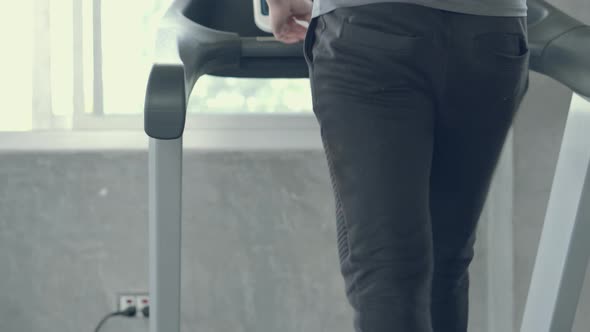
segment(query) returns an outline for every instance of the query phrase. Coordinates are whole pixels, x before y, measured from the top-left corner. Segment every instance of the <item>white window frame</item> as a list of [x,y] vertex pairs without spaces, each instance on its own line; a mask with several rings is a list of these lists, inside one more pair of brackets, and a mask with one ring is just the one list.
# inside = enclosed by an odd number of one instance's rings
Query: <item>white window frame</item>
[[[230,130],[249,131],[282,131],[306,133],[310,131],[317,131],[318,127],[314,116],[311,112],[301,113],[259,113],[210,114],[204,113],[186,113],[186,131],[196,130],[200,131],[207,130],[218,130],[226,132]],[[75,107],[71,125],[74,130],[138,130],[143,129],[143,111],[136,114],[104,114],[101,108],[103,104],[102,84],[95,84],[93,88],[96,96],[101,99],[94,102],[94,106],[99,106],[98,113],[87,113],[80,107]],[[93,18],[93,25],[101,24],[102,17],[95,7]],[[99,61],[95,70],[103,71],[100,56],[101,52],[95,49],[93,53],[99,57]],[[94,39],[101,39],[99,29],[94,28]],[[96,49],[102,47],[94,40],[93,44]],[[94,6],[100,5],[100,0],[94,0]],[[76,23],[82,25],[79,19]],[[94,76],[100,79],[102,75]]]
[[[101,109],[103,102],[101,75],[93,75],[98,81],[92,83],[93,96],[101,99],[94,102],[93,108],[99,108],[97,113],[86,113],[85,108],[85,89],[80,87],[84,85],[83,55],[84,37],[81,31],[84,24],[83,19],[91,19],[83,15],[82,0],[72,0],[73,35],[74,69],[73,113],[66,115],[55,115],[52,109],[50,56],[51,52],[50,33],[48,23],[49,0],[35,0],[35,14],[39,19],[35,19],[35,43],[36,47],[33,65],[36,75],[36,80],[33,84],[36,92],[35,99],[40,104],[32,109],[33,131],[49,131],[88,132],[91,137],[98,139],[100,131],[119,132],[139,132],[143,134],[144,121],[142,110],[132,114],[105,114]],[[187,112],[185,132],[191,137],[207,135],[210,139],[202,138],[204,142],[211,142],[211,146],[233,146],[228,141],[231,137],[240,138],[241,142],[234,147],[247,146],[252,147],[255,141],[263,147],[285,145],[285,146],[307,148],[311,146],[317,149],[322,147],[317,138],[320,129],[312,112],[290,113],[197,113]],[[94,62],[94,71],[103,71],[100,46],[101,33],[94,29],[91,53],[95,59],[98,54],[98,60]],[[93,12],[92,18],[93,25],[100,24],[102,17],[95,7],[100,5],[102,0],[92,0]],[[273,144],[258,140],[259,135],[270,135]],[[56,134],[48,138],[55,137],[56,142],[64,142],[64,138]],[[191,144],[189,138],[187,146],[203,147],[202,143]],[[214,137],[226,143],[215,143]],[[316,138],[311,140],[317,143],[310,144],[310,135]],[[223,139],[221,135],[227,135],[227,140]]]
[[[208,113],[196,114],[187,112],[185,130],[205,130],[209,129],[228,130],[284,130],[288,131],[299,130],[314,130],[318,128],[317,120],[312,113],[255,113],[209,114]],[[75,130],[142,130],[144,127],[144,113],[128,115],[122,114],[97,115],[86,113],[82,114],[78,113],[74,115],[72,128]]]
[[[314,115],[308,113],[290,114],[192,114],[188,113],[186,117],[186,122],[184,134],[184,147],[191,149],[244,150],[260,149],[265,150],[272,149],[303,150],[319,150],[323,148],[320,136],[319,126]],[[97,132],[107,133],[105,139],[109,142],[108,132],[126,132],[130,134],[139,133],[147,139],[147,135],[143,132],[144,126],[143,115],[105,115],[79,114],[74,117],[73,126],[75,132],[88,132],[98,139]],[[129,140],[122,138],[112,141],[113,145],[125,149],[125,145],[120,144]],[[137,144],[127,145],[127,148],[134,148]]]

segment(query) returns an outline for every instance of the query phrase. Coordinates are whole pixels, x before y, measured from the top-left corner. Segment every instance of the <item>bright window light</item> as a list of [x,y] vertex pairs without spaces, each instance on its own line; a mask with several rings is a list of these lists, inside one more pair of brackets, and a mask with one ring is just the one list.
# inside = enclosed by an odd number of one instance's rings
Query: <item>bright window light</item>
[[21,0],[17,1],[0,2],[0,39],[3,45],[0,66],[0,96],[0,131],[27,131],[32,129],[32,52],[32,30],[33,22],[32,17],[33,9],[31,0]]
[[51,97],[52,105],[51,110],[54,115],[71,115],[73,111],[73,22],[72,18],[73,6],[72,0],[67,1],[61,0],[48,2],[50,10],[49,14],[50,36],[50,40],[51,50],[50,54],[51,72]]
[[[124,1],[112,0],[102,0],[102,24],[104,107],[104,114],[137,114],[143,112],[146,84],[152,63],[155,38],[160,19],[170,4],[172,0],[128,0]],[[283,79],[244,79],[203,76],[197,83],[192,93],[188,108],[190,113],[276,113],[311,112],[311,94],[308,79],[291,80]]]
[[[72,127],[72,120],[78,116],[88,121],[99,121],[112,115],[131,115],[140,117],[143,112],[147,80],[152,66],[156,34],[162,17],[174,0],[19,0],[0,4],[0,39],[4,45],[0,67],[0,88],[3,93],[0,102],[0,131],[26,131],[38,129],[67,129]],[[204,76],[196,83],[188,107],[190,113],[226,114],[265,113],[309,113],[313,109],[308,79],[245,79]],[[102,76],[102,84],[95,79]],[[92,114],[97,118],[82,116]]]

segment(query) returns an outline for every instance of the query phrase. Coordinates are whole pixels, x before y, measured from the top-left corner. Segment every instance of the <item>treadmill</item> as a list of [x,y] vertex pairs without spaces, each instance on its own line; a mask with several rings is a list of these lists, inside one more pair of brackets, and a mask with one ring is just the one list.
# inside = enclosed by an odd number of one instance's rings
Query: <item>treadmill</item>
[[[151,299],[150,332],[180,332],[181,245],[182,143],[188,100],[195,83],[203,75],[226,77],[270,78],[308,78],[308,68],[304,58],[301,44],[284,45],[255,25],[253,2],[248,0],[175,0],[164,16],[157,33],[155,56],[146,91],[144,115],[144,129],[149,138],[149,288]],[[531,55],[530,69],[553,78],[573,90],[574,94],[564,134],[558,162],[521,328],[521,332],[564,332],[571,331],[590,254],[590,242],[584,238],[590,235],[590,145],[586,135],[590,130],[590,27],[574,19],[543,0],[529,0],[528,26]],[[260,0],[262,5],[256,7],[266,11],[264,0]]]

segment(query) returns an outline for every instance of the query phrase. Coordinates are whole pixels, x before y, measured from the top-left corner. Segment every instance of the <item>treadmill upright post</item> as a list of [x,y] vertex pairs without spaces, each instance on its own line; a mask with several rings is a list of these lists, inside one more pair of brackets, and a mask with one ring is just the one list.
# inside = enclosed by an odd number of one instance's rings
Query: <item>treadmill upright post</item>
[[187,96],[185,68],[180,59],[177,51],[175,33],[166,29],[161,29],[158,36],[157,51],[158,57],[151,70],[146,91],[144,114],[144,130],[149,137],[149,170],[148,189],[149,201],[149,290],[151,298],[150,309],[150,332],[180,332],[181,235],[182,163],[182,137],[185,125]]
[[182,137],[170,140],[149,139],[149,273],[150,280],[149,284],[151,300],[150,332],[180,332],[180,301],[181,267],[181,222],[182,178]]
[[590,255],[590,242],[588,238],[590,234],[590,149],[588,133],[590,132],[590,102],[574,94],[565,129],[537,255],[520,332],[558,332],[571,331],[584,281]]

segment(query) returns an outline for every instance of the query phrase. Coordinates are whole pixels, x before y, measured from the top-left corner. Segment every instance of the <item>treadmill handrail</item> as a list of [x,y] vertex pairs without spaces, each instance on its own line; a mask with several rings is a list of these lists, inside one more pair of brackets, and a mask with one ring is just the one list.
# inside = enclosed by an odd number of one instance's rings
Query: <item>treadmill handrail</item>
[[[300,44],[283,45],[269,37],[249,37],[241,38],[237,33],[217,30],[197,24],[185,15],[193,0],[175,0],[164,16],[158,29],[154,63],[148,84],[145,107],[145,130],[149,136],[162,139],[173,139],[181,136],[184,129],[184,119],[189,96],[198,78],[205,74],[216,72],[231,72],[245,59],[253,59],[257,61],[272,61],[276,64],[281,59],[303,58],[303,51]],[[590,97],[590,27],[564,13],[544,0],[528,0],[529,12],[529,43],[531,50],[530,69],[554,78],[582,96]],[[172,92],[173,87],[181,91]],[[163,107],[166,102],[170,107]]]
[[590,96],[590,27],[566,14],[544,0],[528,0],[529,11],[528,24],[529,43],[531,51],[530,69],[548,76],[562,83],[577,93],[587,97]]

